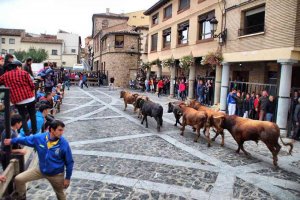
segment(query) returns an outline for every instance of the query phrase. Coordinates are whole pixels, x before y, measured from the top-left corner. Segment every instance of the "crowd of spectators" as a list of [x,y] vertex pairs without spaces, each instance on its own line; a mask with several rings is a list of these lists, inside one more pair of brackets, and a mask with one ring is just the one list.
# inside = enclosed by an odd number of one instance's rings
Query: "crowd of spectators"
[[[31,58],[27,58],[25,63],[22,63],[9,54],[7,54],[4,58],[0,56],[0,84],[10,89],[10,105],[11,127],[11,138],[22,136],[28,136],[32,134],[42,133],[48,129],[49,125],[54,119],[55,114],[60,111],[60,107],[64,94],[64,90],[63,83],[58,81],[58,78],[52,63],[45,62],[43,68],[36,74],[33,73],[31,66],[33,60]],[[3,142],[5,138],[4,122],[5,122],[3,106],[0,106],[2,108],[0,118],[0,128],[2,144],[1,147],[3,153],[4,147]],[[22,146],[12,146],[12,153],[19,153],[23,154],[27,153],[22,149]],[[1,158],[3,170],[7,167],[8,163],[6,161],[5,154],[1,154]],[[1,95],[1,102],[3,102],[4,95]]]

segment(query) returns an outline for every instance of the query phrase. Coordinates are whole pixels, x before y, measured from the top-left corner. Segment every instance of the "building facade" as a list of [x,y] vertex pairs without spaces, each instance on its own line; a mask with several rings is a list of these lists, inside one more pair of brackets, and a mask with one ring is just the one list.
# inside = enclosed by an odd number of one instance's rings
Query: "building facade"
[[72,67],[74,64],[79,63],[80,51],[81,43],[80,36],[76,34],[69,33],[64,31],[59,31],[57,35],[38,34],[26,33],[25,30],[19,29],[6,29],[0,28],[0,32],[1,44],[0,43],[1,54],[11,53],[12,55],[16,51],[27,51],[31,48],[42,49],[46,50],[48,53],[48,59],[45,61],[53,62],[56,66],[61,67]]
[[[282,131],[286,131],[291,88],[295,87],[300,88],[300,83],[299,79],[300,71],[300,31],[300,0],[289,0],[283,1],[275,0],[271,1],[265,0],[248,1],[228,0],[225,5],[225,20],[227,31],[227,42],[223,49],[224,60],[222,73],[221,109],[226,111],[226,102],[225,98],[230,88],[230,80],[262,84],[271,84],[268,86],[275,88],[272,90],[267,91],[278,98],[278,104],[276,122]],[[251,92],[248,87],[246,92]]]
[[147,36],[148,26],[139,26],[145,24],[145,20],[141,18],[141,11],[128,14],[118,14],[110,13],[108,8],[106,13],[98,14],[93,14],[93,55],[94,65],[93,70],[101,71],[108,75],[108,80],[112,77],[114,77],[116,86],[127,87],[131,79],[135,80],[138,67],[140,64],[141,60],[146,61],[147,57],[146,44],[147,46]]
[[[150,62],[157,59],[163,60],[171,57],[176,60],[185,55],[190,54],[195,58],[194,65],[190,67],[188,74],[190,87],[194,87],[193,80],[197,75],[204,76],[215,76],[215,103],[220,102],[221,111],[226,111],[227,104],[226,99],[232,83],[243,85],[240,89],[245,92],[253,92],[260,93],[262,89],[267,89],[269,93],[278,97],[278,104],[276,122],[281,130],[285,131],[287,124],[289,100],[292,86],[300,88],[299,74],[300,50],[299,46],[300,40],[300,0],[288,0],[284,1],[276,0],[264,0],[242,1],[238,0],[216,1],[201,0],[197,1],[183,0],[160,0],[145,12],[150,18],[148,57]],[[197,60],[201,60],[207,53],[216,51],[221,52],[223,57],[223,65],[217,65],[213,73],[208,73],[208,66],[201,65]],[[171,79],[175,78],[174,66],[170,71]],[[189,90],[189,97],[194,97],[193,90]],[[158,71],[162,69],[153,68]],[[171,85],[171,96],[173,89]]]
[[[175,83],[175,77],[184,76],[183,71],[179,67],[179,59],[185,56],[191,55],[194,57],[196,66],[193,65],[192,76],[189,76],[189,85],[193,87],[196,75],[201,76],[212,73],[213,69],[207,66],[200,66],[201,58],[209,52],[216,52],[220,47],[217,39],[214,39],[213,34],[211,33],[209,21],[215,18],[219,21],[222,21],[222,12],[220,4],[218,0],[203,1],[177,0],[161,0],[143,13],[149,16],[149,22],[150,24],[148,36],[148,58],[150,62],[157,60],[166,60],[171,58],[175,59],[176,66],[171,68],[163,68],[160,66],[152,66],[152,71],[157,73],[159,78],[162,74],[171,75],[171,82]],[[171,96],[174,95],[174,91],[173,84],[171,84]],[[223,28],[221,23],[219,23],[217,27],[219,31]],[[191,89],[190,97],[194,96],[193,90]],[[218,88],[220,88],[220,83],[218,83]]]
[[60,30],[57,34],[57,39],[63,40],[62,53],[62,66],[65,67],[73,67],[74,64],[80,63],[81,44],[79,35],[75,34]]

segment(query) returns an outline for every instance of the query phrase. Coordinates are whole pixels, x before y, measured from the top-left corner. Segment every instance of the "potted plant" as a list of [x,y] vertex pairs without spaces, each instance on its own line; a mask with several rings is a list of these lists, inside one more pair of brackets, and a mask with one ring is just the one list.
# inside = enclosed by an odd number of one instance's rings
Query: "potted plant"
[[167,59],[162,61],[162,66],[164,67],[168,67],[169,68],[173,66],[174,66],[175,62],[175,59],[171,57],[172,58]]
[[190,56],[185,56],[180,59],[179,65],[182,69],[187,70],[191,67],[189,66],[192,66],[194,62],[194,59],[192,55],[188,55]]
[[208,52],[208,54],[202,57],[202,59],[201,64],[204,65],[208,64],[209,65],[210,65],[214,70],[216,66],[220,66],[223,60],[223,56],[221,52],[219,51],[215,51],[217,52]]

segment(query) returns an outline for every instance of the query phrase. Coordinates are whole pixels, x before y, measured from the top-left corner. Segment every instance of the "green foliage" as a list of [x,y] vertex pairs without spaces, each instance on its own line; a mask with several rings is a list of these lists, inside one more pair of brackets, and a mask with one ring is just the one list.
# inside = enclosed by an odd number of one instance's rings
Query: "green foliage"
[[141,64],[141,68],[144,70],[149,69],[151,65],[149,62],[144,63],[143,61]]
[[215,51],[217,52],[208,52],[208,54],[207,55],[202,57],[202,59],[201,64],[204,65],[208,64],[212,66],[210,67],[220,66],[223,60],[223,56],[221,52],[219,51]]
[[158,59],[155,60],[150,63],[150,65],[156,65],[160,66],[162,63],[163,62]]
[[188,55],[190,56],[185,56],[180,59],[180,61],[179,66],[185,70],[187,70],[191,67],[189,66],[192,66],[194,62],[194,59],[192,55]]
[[14,54],[18,60],[24,62],[26,58],[31,57],[35,63],[40,63],[44,61],[48,58],[48,52],[43,49],[36,49],[32,47],[27,51],[16,51]]
[[174,58],[170,58],[162,61],[162,66],[165,67],[169,67],[169,68],[173,66],[174,66],[175,62],[175,59]]
[[26,58],[26,52],[24,51],[15,51],[14,54],[19,61],[24,62]]

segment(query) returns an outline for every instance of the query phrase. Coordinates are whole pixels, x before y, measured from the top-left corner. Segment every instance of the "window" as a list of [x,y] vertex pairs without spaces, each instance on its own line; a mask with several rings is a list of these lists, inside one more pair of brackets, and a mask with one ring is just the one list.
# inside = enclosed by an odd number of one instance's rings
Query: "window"
[[163,48],[170,48],[171,40],[171,28],[164,30],[163,33]]
[[2,38],[2,44],[5,44],[5,38]]
[[190,0],[179,0],[179,7],[178,11],[180,11],[186,9],[190,7]]
[[159,18],[159,14],[158,13],[152,16],[152,25],[157,25],[158,23]]
[[102,29],[107,28],[109,24],[108,19],[107,21],[106,19],[102,21]]
[[239,36],[257,33],[262,32],[264,32],[265,22],[265,6],[261,7],[260,7],[244,12],[244,28],[239,30]]
[[11,38],[9,40],[9,44],[15,44],[15,39]]
[[172,4],[170,5],[164,9],[164,19],[167,19],[172,17]]
[[9,54],[14,54],[15,50],[13,49],[9,49]]
[[157,51],[157,44],[158,38],[158,34],[155,34],[151,36],[151,51]]
[[57,50],[52,50],[52,55],[57,55]]
[[133,18],[136,18],[136,16],[133,16]]
[[73,53],[76,53],[76,49],[71,49],[72,54]]
[[101,43],[101,49],[102,51],[107,49],[107,38],[104,38]]
[[7,50],[3,49],[2,49],[1,53],[4,54],[8,53],[7,52]]
[[66,61],[65,63],[63,60],[62,65],[66,65]]
[[199,36],[198,39],[201,40],[208,39],[213,37],[212,32],[211,34],[210,20],[215,17],[215,11],[211,11],[211,12],[204,14],[198,17],[199,32]]
[[178,44],[188,44],[188,40],[189,28],[189,21],[187,21],[178,25]]
[[123,48],[124,46],[124,35],[116,35],[115,38],[115,48]]
[[140,17],[143,19],[144,19],[144,16]]

